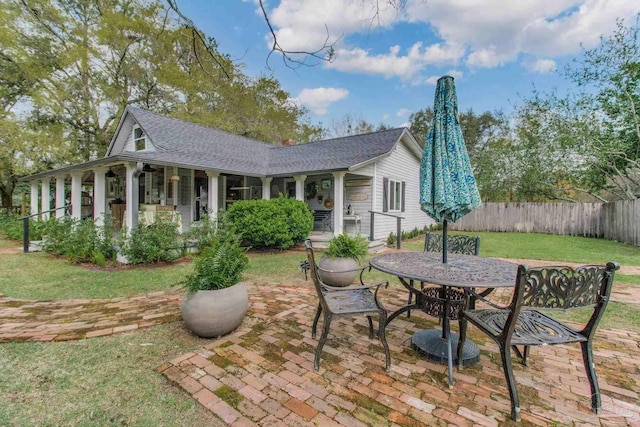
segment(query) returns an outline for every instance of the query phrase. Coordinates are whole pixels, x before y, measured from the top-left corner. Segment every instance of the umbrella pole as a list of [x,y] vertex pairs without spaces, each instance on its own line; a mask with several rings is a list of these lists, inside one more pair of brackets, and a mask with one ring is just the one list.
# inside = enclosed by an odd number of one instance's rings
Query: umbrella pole
[[443,263],[447,263],[448,244],[447,231],[447,219],[443,220]]

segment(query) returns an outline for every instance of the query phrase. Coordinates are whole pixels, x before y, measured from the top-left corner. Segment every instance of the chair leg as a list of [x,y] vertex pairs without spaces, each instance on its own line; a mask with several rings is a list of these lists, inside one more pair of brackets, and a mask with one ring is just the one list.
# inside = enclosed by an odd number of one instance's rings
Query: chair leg
[[601,406],[601,396],[593,359],[592,349],[590,341],[580,343],[582,351],[585,368],[591,389],[592,411],[597,414],[600,410]]
[[325,313],[324,317],[323,328],[321,336],[318,345],[316,349],[314,364],[314,368],[317,372],[319,370],[320,362],[320,358],[323,346],[326,342],[328,334],[331,321],[331,314]]
[[367,316],[368,321],[369,325],[369,339],[373,339],[374,335],[373,328],[373,324],[371,316]]
[[317,326],[317,324],[319,320],[319,318],[322,312],[322,306],[319,302],[318,307],[315,316],[314,321],[312,327],[312,338],[316,338]]
[[463,318],[459,318],[459,338],[457,350],[458,369],[461,370],[463,369],[463,348],[466,340],[467,328],[468,321]]
[[501,358],[506,381],[510,396],[512,409],[511,410],[511,416],[514,421],[520,421],[520,409],[518,393],[516,387],[515,376],[514,378],[512,367],[511,350],[509,345],[500,344]]
[[381,311],[380,315],[378,332],[379,338],[382,343],[385,353],[385,370],[389,372],[391,364],[390,361],[390,351],[386,339],[386,329],[387,317],[385,311]]

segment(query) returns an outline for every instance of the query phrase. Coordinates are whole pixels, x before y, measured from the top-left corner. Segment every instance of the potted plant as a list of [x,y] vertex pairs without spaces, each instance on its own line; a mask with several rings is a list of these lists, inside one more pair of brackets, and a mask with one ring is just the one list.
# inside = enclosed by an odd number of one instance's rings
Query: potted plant
[[350,237],[344,230],[341,234],[335,236],[330,240],[327,248],[323,253],[322,258],[319,263],[319,267],[318,272],[322,281],[327,284],[333,286],[346,286],[352,283],[359,271],[359,262],[368,250],[368,241],[359,234]]
[[209,338],[224,335],[232,331],[238,327],[245,315],[248,307],[248,295],[245,286],[241,281],[242,275],[248,264],[248,259],[244,253],[247,250],[240,246],[241,239],[232,228],[221,227],[213,238],[211,246],[204,249],[194,262],[194,272],[186,278],[185,285],[186,291],[182,301],[182,316],[188,329],[200,337]]

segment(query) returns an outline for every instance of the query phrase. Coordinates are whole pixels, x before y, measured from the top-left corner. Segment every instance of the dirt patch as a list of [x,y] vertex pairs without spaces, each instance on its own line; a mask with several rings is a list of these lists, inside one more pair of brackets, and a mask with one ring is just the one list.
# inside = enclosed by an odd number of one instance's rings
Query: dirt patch
[[5,249],[0,249],[0,255],[7,254],[15,254],[22,253],[22,249],[18,248],[3,248]]
[[110,265],[108,265],[104,268],[94,264],[87,263],[83,263],[77,264],[86,269],[93,271],[101,271],[103,272],[108,271],[139,270],[156,269],[178,265],[187,263],[191,262],[192,258],[188,257],[184,257],[172,262],[161,262],[150,264],[131,264],[117,263]]

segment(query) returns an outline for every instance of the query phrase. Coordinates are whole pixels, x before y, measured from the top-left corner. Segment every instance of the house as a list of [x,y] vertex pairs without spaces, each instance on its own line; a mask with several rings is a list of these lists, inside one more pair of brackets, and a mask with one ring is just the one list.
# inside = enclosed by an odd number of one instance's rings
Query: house
[[[410,230],[432,222],[419,208],[419,167],[421,148],[407,128],[399,128],[302,144],[287,139],[282,145],[270,144],[128,106],[121,119],[104,158],[40,173],[22,179],[31,183],[31,213],[38,214],[51,205],[51,185],[55,180],[55,207],[59,208],[71,202],[71,217],[81,218],[86,207],[98,223],[107,212],[119,216],[116,207],[124,211],[122,223],[131,229],[137,226],[140,212],[152,221],[154,211],[173,210],[184,229],[207,213],[214,215],[239,200],[277,197],[281,194],[304,201],[315,214],[315,229],[339,233],[344,229],[349,233],[360,231],[371,240],[384,239],[392,232],[397,232],[397,217],[401,217],[402,230]],[[71,195],[65,194],[65,184],[71,182]],[[64,208],[54,211],[59,218],[65,214]]]

